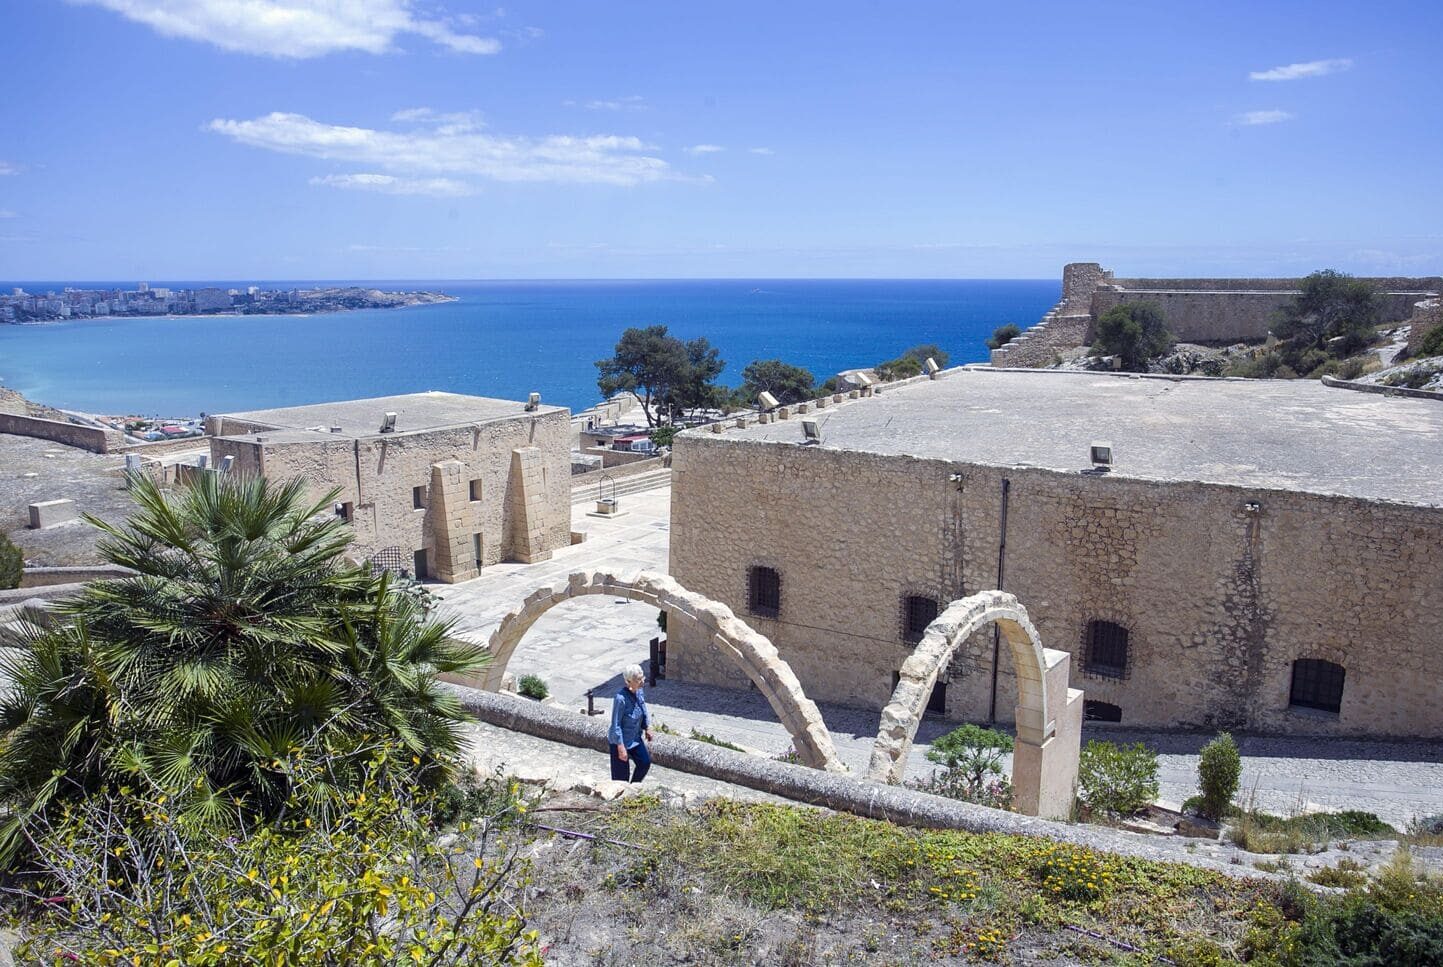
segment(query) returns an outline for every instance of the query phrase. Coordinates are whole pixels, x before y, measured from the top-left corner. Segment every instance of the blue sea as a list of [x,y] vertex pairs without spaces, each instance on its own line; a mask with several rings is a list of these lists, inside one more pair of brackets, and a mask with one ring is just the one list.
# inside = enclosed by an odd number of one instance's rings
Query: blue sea
[[[583,410],[599,400],[594,362],[609,355],[625,327],[664,324],[679,338],[709,338],[727,364],[721,382],[738,385],[744,365],[755,359],[779,358],[811,370],[819,381],[837,372],[896,357],[914,344],[935,343],[949,353],[953,364],[986,359],[985,338],[1006,321],[1025,327],[1036,322],[1061,295],[1057,280],[700,280],[678,281],[254,282],[270,289],[353,283],[388,290],[440,290],[459,301],[434,305],[301,316],[243,316],[97,319],[22,326],[0,324],[0,384],[48,405],[97,413],[182,416],[433,390],[515,399],[537,390],[546,402]],[[56,282],[3,282],[35,293],[72,286],[134,288],[134,283]],[[176,288],[249,283],[150,281]]]

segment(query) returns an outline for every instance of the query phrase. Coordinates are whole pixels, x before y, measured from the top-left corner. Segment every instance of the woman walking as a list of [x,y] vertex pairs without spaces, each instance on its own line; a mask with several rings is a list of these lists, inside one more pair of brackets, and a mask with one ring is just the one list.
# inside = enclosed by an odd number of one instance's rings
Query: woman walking
[[[640,665],[632,664],[622,671],[624,686],[613,699],[611,724],[608,737],[612,779],[639,784],[648,772],[651,762],[647,744],[652,738],[649,714],[642,688],[644,677]],[[636,770],[630,771],[634,762]]]

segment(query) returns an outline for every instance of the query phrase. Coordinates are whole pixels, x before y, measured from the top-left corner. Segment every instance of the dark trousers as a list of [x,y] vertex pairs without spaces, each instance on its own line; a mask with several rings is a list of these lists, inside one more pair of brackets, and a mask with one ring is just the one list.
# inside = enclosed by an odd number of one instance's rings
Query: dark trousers
[[[651,764],[651,757],[644,741],[637,745],[627,750],[628,761],[623,761],[618,757],[616,744],[608,744],[611,764],[611,779],[639,784],[648,772]],[[629,771],[634,765],[634,772]]]

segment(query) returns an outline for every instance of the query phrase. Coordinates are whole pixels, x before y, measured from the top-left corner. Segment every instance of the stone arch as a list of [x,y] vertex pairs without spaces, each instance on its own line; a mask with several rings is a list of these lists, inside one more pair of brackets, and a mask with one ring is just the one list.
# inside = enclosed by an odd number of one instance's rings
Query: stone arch
[[838,758],[828,730],[816,705],[805,695],[798,679],[769,639],[737,617],[726,605],[689,591],[669,576],[644,572],[629,580],[606,572],[578,572],[570,575],[566,585],[540,588],[525,598],[518,609],[507,614],[488,642],[491,659],[478,684],[486,690],[499,691],[505,669],[522,638],[543,614],[565,601],[584,595],[608,595],[646,602],[668,612],[669,621],[684,621],[701,631],[722,652],[737,663],[766,698],[789,733],[800,759],[809,766],[835,772],[848,771]]
[[1070,816],[1078,771],[1083,692],[1067,687],[1070,653],[1044,648],[1024,608],[1013,595],[1000,591],[985,591],[951,602],[927,629],[913,653],[902,664],[894,694],[882,712],[881,725],[869,766],[869,779],[900,784],[927,699],[941,671],[948,666],[957,648],[974,632],[994,621],[1011,651],[1018,688],[1013,776],[1014,801],[1020,813],[1066,819]]

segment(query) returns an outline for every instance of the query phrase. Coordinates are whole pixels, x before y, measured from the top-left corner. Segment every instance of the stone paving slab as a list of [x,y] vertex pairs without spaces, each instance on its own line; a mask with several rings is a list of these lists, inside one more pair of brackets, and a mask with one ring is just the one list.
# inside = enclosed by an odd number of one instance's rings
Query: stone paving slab
[[[1443,748],[1436,743],[1396,743],[1284,737],[1240,737],[1243,765],[1242,799],[1251,795],[1256,807],[1284,815],[1315,808],[1368,810],[1400,828],[1417,816],[1443,814]],[[538,586],[563,583],[573,571],[599,569],[630,575],[642,570],[666,572],[669,535],[670,487],[622,497],[627,516],[613,521],[585,517],[582,504],[574,512],[574,527],[588,531],[588,541],[557,551],[552,560],[533,565],[505,564],[487,568],[478,579],[453,586],[432,586],[464,635],[483,642],[507,612]],[[609,713],[609,699],[621,687],[619,672],[627,663],[646,664],[649,638],[660,636],[653,607],[621,599],[583,596],[553,609],[541,618],[518,647],[507,670],[518,676],[529,673],[545,678],[557,703],[578,710],[586,706],[586,691],[594,689],[596,707]],[[790,738],[760,693],[664,681],[647,692],[657,720],[684,735],[696,730],[751,749],[777,755],[790,747]],[[1089,728],[1083,736],[1122,742],[1142,741],[1159,753],[1161,800],[1177,804],[1196,792],[1197,751],[1212,736]],[[820,706],[841,758],[855,773],[865,770],[879,723],[879,712],[829,705]],[[908,776],[922,776],[932,767],[924,757],[929,741],[958,725],[929,718],[922,723],[909,760]]]

